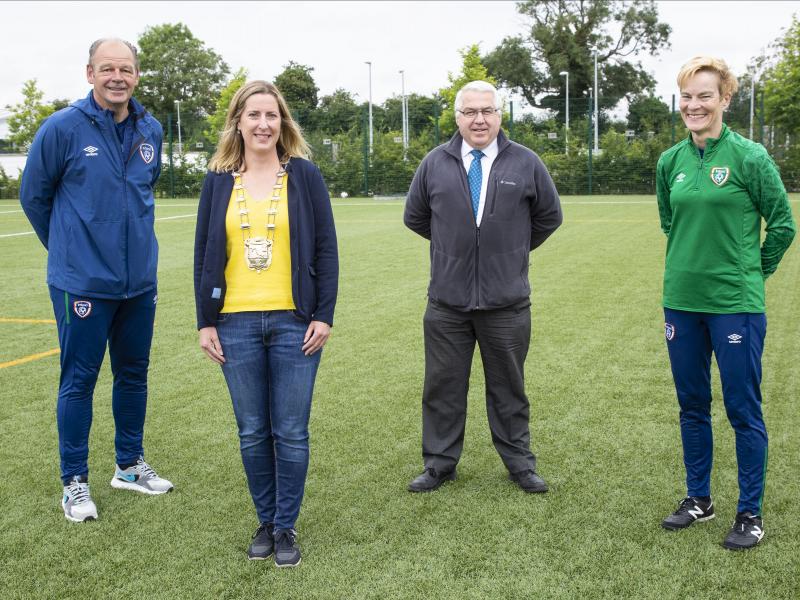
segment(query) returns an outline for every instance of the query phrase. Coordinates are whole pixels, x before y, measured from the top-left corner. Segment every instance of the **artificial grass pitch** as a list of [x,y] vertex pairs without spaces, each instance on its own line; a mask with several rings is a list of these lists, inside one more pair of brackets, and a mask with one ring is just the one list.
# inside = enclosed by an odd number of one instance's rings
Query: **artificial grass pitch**
[[[430,494],[409,494],[405,485],[420,472],[420,400],[423,370],[422,323],[429,268],[427,243],[402,226],[402,201],[333,200],[341,260],[340,292],[333,334],[322,356],[311,419],[311,466],[298,528],[304,561],[297,570],[278,570],[268,561],[248,562],[245,551],[257,523],[244,478],[230,400],[219,368],[203,357],[197,343],[192,285],[195,199],[159,202],[156,227],[160,243],[159,301],[150,369],[150,394],[145,440],[148,461],[177,487],[170,495],[147,497],[110,488],[114,459],[108,361],[97,384],[90,447],[90,482],[100,520],[78,525],[66,521],[61,510],[55,409],[59,357],[51,356],[0,369],[0,528],[0,587],[5,598],[612,598],[795,598],[800,597],[799,432],[800,244],[797,240],[767,284],[768,330],[764,360],[764,411],[770,442],[764,514],[765,539],[757,549],[733,554],[720,545],[734,518],[737,490],[733,438],[714,373],[715,465],[711,481],[718,518],[679,532],[666,532],[659,524],[685,494],[677,407],[664,340],[660,293],[665,241],[653,196],[564,197],[565,224],[531,257],[533,339],[526,369],[533,449],[551,492],[543,495],[525,494],[509,481],[490,441],[484,406],[482,373],[477,353],[471,382],[466,440],[457,480]],[[15,202],[0,201],[2,363],[58,347],[54,324],[2,321],[53,318],[45,282],[45,252],[34,235],[8,236],[30,230]],[[800,218],[800,206],[793,194],[794,217]]]

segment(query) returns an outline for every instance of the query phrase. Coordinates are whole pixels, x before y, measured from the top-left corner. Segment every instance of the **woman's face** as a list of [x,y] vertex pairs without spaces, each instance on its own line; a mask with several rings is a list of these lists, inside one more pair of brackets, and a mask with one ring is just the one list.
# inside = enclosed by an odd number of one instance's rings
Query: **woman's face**
[[275,152],[281,129],[281,119],[279,107],[275,96],[265,93],[251,95],[246,101],[237,126],[244,142],[245,154],[252,153],[266,153]]
[[683,120],[695,140],[704,140],[710,137],[714,138],[718,137],[721,131],[723,112],[728,107],[730,100],[730,94],[721,97],[719,90],[720,79],[718,74],[710,71],[700,71],[686,81],[681,90],[679,108]]

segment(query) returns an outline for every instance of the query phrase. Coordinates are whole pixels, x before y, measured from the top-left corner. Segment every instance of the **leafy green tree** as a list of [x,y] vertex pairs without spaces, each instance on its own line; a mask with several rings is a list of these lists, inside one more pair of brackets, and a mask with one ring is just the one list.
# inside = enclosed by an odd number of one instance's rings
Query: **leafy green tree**
[[[409,136],[414,137],[433,127],[434,119],[440,113],[439,102],[436,98],[415,94],[406,95],[408,114]],[[385,121],[381,129],[385,131],[392,130],[402,131],[402,100],[400,96],[395,96],[386,100],[383,105],[385,112]]]
[[234,95],[246,82],[248,73],[246,69],[240,68],[232,77],[227,84],[221,91],[217,99],[215,111],[206,118],[207,127],[203,133],[210,144],[216,146],[219,140],[219,137],[224,128],[227,114],[230,103]]
[[671,108],[661,100],[653,96],[647,95],[635,95],[631,101],[628,109],[627,122],[629,128],[639,133],[642,133],[647,131],[660,132],[668,129],[671,124]]
[[[670,25],[658,21],[658,12],[654,0],[599,0],[592,2],[581,0],[527,0],[518,4],[518,11],[531,20],[529,33],[524,36],[508,37],[483,59],[490,73],[504,85],[522,94],[531,106],[563,111],[565,78],[560,75],[563,70],[570,73],[570,97],[588,96],[594,80],[594,48],[598,54],[598,67],[601,84],[599,103],[603,109],[613,107],[621,98],[653,89],[656,82],[639,63],[628,60],[644,52],[653,55],[669,46]],[[577,113],[581,108],[577,102],[570,107]]]
[[481,61],[479,48],[476,43],[460,51],[462,58],[462,68],[460,73],[456,75],[449,73],[448,77],[449,85],[438,92],[443,105],[439,123],[443,135],[448,136],[452,135],[456,130],[455,115],[455,99],[458,91],[467,83],[477,80],[484,80],[496,86],[497,81],[494,77],[490,76],[486,68]]
[[783,36],[773,46],[777,52],[776,62],[764,73],[765,85],[765,109],[769,121],[791,133],[797,133],[800,129],[800,104],[797,100],[797,91],[800,87],[800,22],[795,15],[790,25]]
[[12,112],[8,119],[9,135],[8,139],[12,144],[27,150],[32,142],[35,134],[44,119],[51,115],[54,111],[53,105],[42,102],[44,94],[37,86],[37,79],[32,79],[24,82],[22,91],[23,101],[17,104],[5,107]]
[[310,130],[314,128],[314,112],[318,104],[318,89],[311,73],[314,69],[312,67],[289,61],[282,72],[275,78],[274,83],[286,100],[293,117],[304,129]]
[[195,37],[186,25],[179,23],[148,27],[138,40],[140,52],[141,76],[135,95],[148,110],[160,119],[166,119],[166,115],[176,112],[175,100],[180,101],[181,120],[198,128],[204,124],[203,118],[215,111],[217,99],[229,72],[229,67],[214,50],[206,47],[205,43]]
[[332,94],[323,96],[319,99],[319,106],[316,111],[315,120],[318,130],[330,134],[344,133],[355,127],[360,130],[361,110],[351,94],[342,88],[338,88]]

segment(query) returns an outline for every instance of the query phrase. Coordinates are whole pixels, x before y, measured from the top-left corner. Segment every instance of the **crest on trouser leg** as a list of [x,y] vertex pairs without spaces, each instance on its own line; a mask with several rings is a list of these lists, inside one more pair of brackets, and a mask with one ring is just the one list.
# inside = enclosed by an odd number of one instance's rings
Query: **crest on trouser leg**
[[92,306],[91,302],[84,300],[78,300],[73,302],[73,308],[76,315],[82,319],[88,317],[92,310]]
[[674,339],[676,332],[675,326],[669,323],[665,323],[665,336],[668,341],[670,341]]

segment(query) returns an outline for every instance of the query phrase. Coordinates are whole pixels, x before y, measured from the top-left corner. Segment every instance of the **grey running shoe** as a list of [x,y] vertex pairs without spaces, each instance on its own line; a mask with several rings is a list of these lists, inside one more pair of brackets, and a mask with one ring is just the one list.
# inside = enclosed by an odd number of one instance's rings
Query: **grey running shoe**
[[292,529],[277,531],[274,535],[274,549],[275,553],[274,560],[276,567],[294,567],[300,564],[301,560],[301,553],[299,547],[295,542],[296,536],[296,531]]
[[94,520],[98,518],[97,510],[96,506],[91,497],[88,482],[82,482],[77,475],[63,489],[63,495],[61,503],[66,518],[71,521],[76,522],[82,522],[88,520]]
[[249,560],[263,560],[268,558],[273,554],[274,542],[273,538],[274,528],[273,523],[262,523],[252,536],[252,540],[247,552]]
[[662,525],[665,529],[672,530],[677,530],[686,528],[690,526],[695,522],[702,522],[715,518],[713,501],[705,502],[696,497],[689,496],[682,500],[677,510],[663,520]]
[[737,514],[731,530],[723,542],[724,547],[731,550],[739,550],[751,548],[758,544],[762,539],[764,534],[762,518],[758,515],[754,515],[748,512],[738,513]]
[[173,487],[171,482],[158,476],[156,472],[140,456],[136,464],[124,470],[117,466],[114,476],[111,481],[111,486],[117,489],[126,489],[152,495],[157,495],[172,491]]

